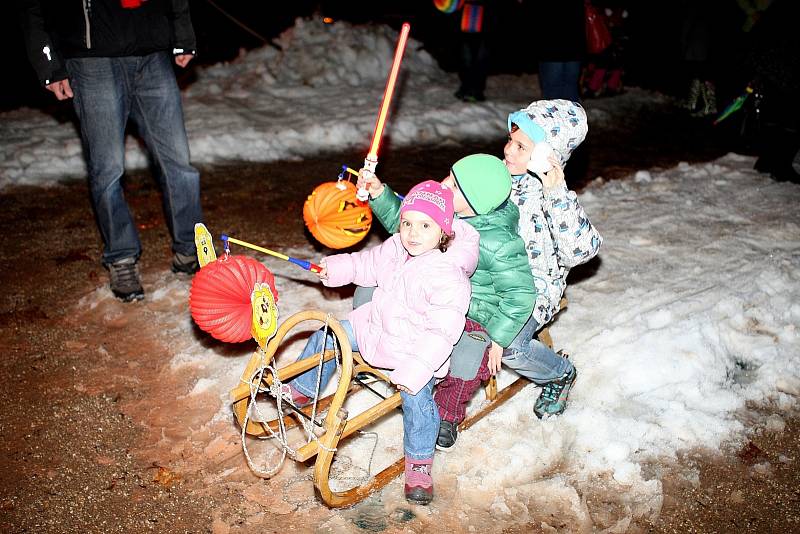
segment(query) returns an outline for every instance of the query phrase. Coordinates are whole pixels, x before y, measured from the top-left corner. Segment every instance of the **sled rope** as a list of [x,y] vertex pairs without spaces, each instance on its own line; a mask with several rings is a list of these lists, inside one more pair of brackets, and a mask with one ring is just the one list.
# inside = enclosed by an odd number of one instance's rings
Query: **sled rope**
[[[284,385],[279,379],[277,369],[270,365],[261,364],[250,378],[248,383],[250,391],[250,399],[242,426],[241,438],[242,446],[248,465],[255,474],[263,478],[270,478],[281,469],[287,455],[296,460],[296,450],[289,445],[284,421],[283,396]],[[259,438],[264,439],[276,438],[282,452],[281,457],[277,464],[270,469],[262,469],[256,466],[247,448],[246,441],[246,430],[249,422],[255,415],[260,422],[265,419],[256,401],[258,393],[267,393],[276,399],[277,419],[279,428],[277,433],[272,430],[269,425],[264,425],[269,435]],[[320,395],[321,377],[328,332],[329,322],[331,315],[327,313],[325,324],[323,328],[323,344],[322,349],[319,353],[314,399],[312,407],[311,421],[306,421],[303,417],[297,418],[306,433],[307,440],[305,444],[315,441],[320,449],[330,452],[334,452],[338,449],[325,447],[314,433],[314,421],[316,421],[318,402]],[[334,336],[334,360],[336,364],[337,379],[341,381],[341,356],[338,343]],[[268,390],[260,387],[267,371],[272,375],[272,382]],[[259,352],[263,362],[265,358],[263,350],[259,346]]]

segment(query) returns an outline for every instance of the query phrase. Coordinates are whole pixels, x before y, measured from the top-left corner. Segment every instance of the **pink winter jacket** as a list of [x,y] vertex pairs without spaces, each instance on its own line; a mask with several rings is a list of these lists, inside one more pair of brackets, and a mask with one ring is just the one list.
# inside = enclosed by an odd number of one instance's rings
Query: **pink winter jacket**
[[470,277],[477,265],[479,235],[469,224],[457,219],[452,225],[456,236],[445,253],[435,249],[416,257],[409,256],[402,245],[399,234],[395,234],[380,245],[361,252],[326,257],[328,279],[323,284],[333,287],[354,283],[363,286],[377,286],[371,301],[350,312],[348,318],[353,328],[361,355],[371,366],[390,370],[389,377],[395,384],[403,385],[415,395],[433,376],[444,377],[449,369],[449,357],[464,328],[471,295]]

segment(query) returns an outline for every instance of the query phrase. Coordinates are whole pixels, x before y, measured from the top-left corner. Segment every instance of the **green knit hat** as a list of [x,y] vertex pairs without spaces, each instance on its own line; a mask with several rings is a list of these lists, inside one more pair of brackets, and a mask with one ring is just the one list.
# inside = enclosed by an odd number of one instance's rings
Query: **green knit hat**
[[461,159],[454,164],[451,169],[457,185],[474,211],[480,215],[489,213],[498,207],[509,197],[511,190],[511,176],[505,164],[497,157],[486,154],[472,154]]

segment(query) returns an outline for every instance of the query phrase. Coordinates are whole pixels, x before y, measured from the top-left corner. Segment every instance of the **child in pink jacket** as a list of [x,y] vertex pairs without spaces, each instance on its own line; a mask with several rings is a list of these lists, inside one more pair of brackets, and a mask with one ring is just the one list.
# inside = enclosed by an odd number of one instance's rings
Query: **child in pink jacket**
[[[403,411],[405,468],[405,496],[411,503],[428,504],[433,498],[431,468],[440,421],[439,415],[432,393],[435,379],[446,376],[449,368],[449,357],[464,328],[471,295],[470,277],[477,265],[479,235],[469,224],[454,219],[453,191],[437,182],[429,180],[416,185],[404,199],[401,207],[399,232],[376,247],[360,252],[330,256],[321,261],[320,279],[327,286],[334,287],[354,283],[361,286],[377,286],[371,302],[354,309],[342,323],[352,345],[371,366],[388,370],[388,376],[401,393]],[[317,371],[313,368],[290,383],[293,402],[301,404],[309,401],[317,392]],[[310,357],[322,350],[323,331],[319,330],[311,336],[300,358]],[[323,364],[321,390],[336,370],[335,361]],[[328,335],[327,348],[333,348],[332,338]]]

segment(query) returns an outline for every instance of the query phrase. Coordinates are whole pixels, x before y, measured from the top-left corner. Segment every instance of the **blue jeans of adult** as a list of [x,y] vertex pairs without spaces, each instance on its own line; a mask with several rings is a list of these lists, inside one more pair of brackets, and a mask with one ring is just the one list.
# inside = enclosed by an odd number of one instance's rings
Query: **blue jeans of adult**
[[578,103],[580,99],[579,88],[579,81],[581,65],[581,61],[565,61],[561,62],[551,61],[543,61],[539,62],[538,71],[539,81],[543,99],[567,99]]
[[[440,421],[439,413],[433,398],[433,389],[435,380],[433,377],[415,396],[401,391],[404,435],[404,454],[411,459],[422,460],[433,458]],[[317,368],[313,368],[297,377],[291,382],[291,386],[307,397],[314,398],[317,391],[322,391],[336,371],[336,364],[332,359],[323,364],[321,374]],[[311,335],[298,360],[309,358],[322,351],[324,332],[321,328]],[[348,337],[352,350],[357,351],[358,347],[350,321],[342,320],[341,324]],[[334,335],[329,330],[325,346],[326,350],[334,350]],[[319,388],[316,387],[319,373]]]
[[540,385],[562,377],[572,370],[572,363],[555,352],[549,347],[534,337],[539,328],[538,321],[531,317],[508,347],[503,350],[502,363],[522,376]]
[[129,119],[133,120],[149,151],[157,179],[162,190],[163,209],[172,238],[174,252],[190,255],[195,253],[194,224],[201,221],[199,173],[191,164],[180,95],[172,65],[172,56],[165,51],[142,56],[70,58],[65,62],[74,96],[74,106],[79,120],[84,151],[87,163],[92,204],[104,245],[102,260],[105,265],[141,255],[141,244],[137,230],[124,195],[121,179],[124,173],[125,131]]

